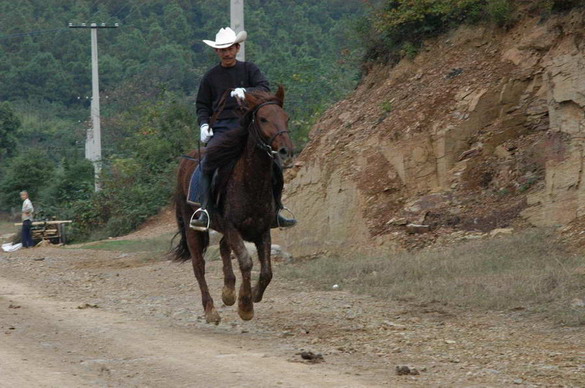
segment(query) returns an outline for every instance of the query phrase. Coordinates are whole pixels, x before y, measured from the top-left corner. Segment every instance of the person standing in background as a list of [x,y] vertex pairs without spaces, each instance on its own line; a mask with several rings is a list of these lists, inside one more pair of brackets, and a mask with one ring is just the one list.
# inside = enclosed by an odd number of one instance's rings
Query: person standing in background
[[22,243],[23,247],[28,248],[34,247],[34,243],[32,237],[32,230],[31,232],[34,208],[30,199],[27,191],[20,192],[20,197],[23,202],[22,209]]

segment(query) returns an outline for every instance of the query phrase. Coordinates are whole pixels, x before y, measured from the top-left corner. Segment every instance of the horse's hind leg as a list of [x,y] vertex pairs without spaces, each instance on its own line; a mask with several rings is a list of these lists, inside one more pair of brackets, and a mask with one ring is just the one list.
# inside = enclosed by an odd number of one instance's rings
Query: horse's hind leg
[[208,286],[205,279],[205,261],[203,255],[203,238],[202,233],[189,229],[187,232],[187,238],[189,249],[191,254],[194,273],[200,288],[205,315],[207,323],[212,323],[219,324],[221,319],[214,306],[213,300],[209,292]]
[[254,311],[252,299],[251,282],[251,272],[253,265],[252,259],[246,248],[243,240],[237,231],[233,229],[226,231],[225,237],[231,249],[235,254],[238,259],[239,264],[242,275],[242,281],[240,287],[238,298],[238,315],[244,320],[251,320],[254,315]]
[[254,302],[261,302],[265,290],[272,278],[271,257],[271,240],[270,231],[266,232],[260,240],[255,242],[261,267],[257,284],[254,286],[252,294]]
[[231,258],[231,250],[227,241],[224,236],[220,241],[220,252],[223,263],[224,282],[224,286],[222,292],[222,299],[224,304],[228,306],[232,306],[235,302],[236,298],[235,285],[236,280],[232,265]]

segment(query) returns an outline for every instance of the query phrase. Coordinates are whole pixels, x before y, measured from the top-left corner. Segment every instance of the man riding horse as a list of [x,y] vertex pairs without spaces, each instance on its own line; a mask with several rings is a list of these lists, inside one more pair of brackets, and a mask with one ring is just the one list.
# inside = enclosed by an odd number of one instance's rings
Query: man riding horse
[[[243,101],[247,92],[258,91],[270,92],[268,80],[256,65],[250,62],[237,61],[236,56],[240,49],[240,43],[246,40],[248,34],[244,31],[236,34],[230,27],[220,29],[216,36],[215,41],[203,40],[208,46],[213,48],[220,59],[220,63],[208,71],[202,79],[199,88],[196,103],[197,112],[200,128],[200,140],[209,147],[218,142],[232,131],[240,126],[240,118],[236,112],[238,105],[238,100]],[[208,212],[211,189],[212,173],[202,173],[200,183],[202,196],[198,218],[193,218],[190,223],[190,227],[195,230],[206,231],[210,220]],[[283,217],[280,212],[284,207],[281,202],[282,184],[279,182],[274,185],[274,195],[277,208],[277,215],[274,221],[274,227],[291,227],[296,224],[296,220]],[[204,158],[201,164],[206,164]]]

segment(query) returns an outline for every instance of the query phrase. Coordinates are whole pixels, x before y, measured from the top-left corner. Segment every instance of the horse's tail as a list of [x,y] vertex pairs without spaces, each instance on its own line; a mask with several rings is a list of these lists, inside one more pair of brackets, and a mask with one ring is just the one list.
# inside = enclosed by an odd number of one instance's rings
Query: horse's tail
[[[180,237],[179,243],[171,248],[170,255],[171,260],[178,262],[185,262],[191,259],[191,255],[187,239],[187,231],[189,219],[185,219],[184,215],[186,214],[189,206],[186,201],[186,196],[182,192],[179,183],[176,193],[174,201],[177,225],[179,230],[172,239],[172,246],[176,237]],[[204,255],[209,244],[209,232],[199,233],[200,238],[200,242],[202,245],[202,255]]]
[[177,245],[173,246],[170,255],[172,260],[178,262],[184,262],[189,260],[191,256],[188,246],[186,234],[186,228],[185,221],[182,214],[182,209],[176,200],[175,206],[176,210],[176,219],[179,230],[173,238],[173,244],[176,237],[179,235],[180,239]]

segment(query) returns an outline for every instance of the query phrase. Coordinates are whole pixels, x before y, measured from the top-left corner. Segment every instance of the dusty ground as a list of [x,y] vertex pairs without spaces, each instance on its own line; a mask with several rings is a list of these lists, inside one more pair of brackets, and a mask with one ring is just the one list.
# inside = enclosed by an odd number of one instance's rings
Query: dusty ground
[[[299,387],[420,386],[585,386],[585,329],[557,327],[519,312],[481,313],[448,310],[434,306],[418,306],[350,294],[342,290],[317,293],[301,283],[292,283],[279,276],[279,269],[288,264],[275,264],[275,277],[262,303],[256,305],[256,316],[252,322],[242,322],[233,307],[221,307],[222,322],[218,327],[204,324],[198,290],[190,266],[170,263],[158,254],[141,252],[126,253],[85,249],[34,248],[0,256],[0,387],[139,386],[207,387],[242,386],[266,387],[281,386]],[[208,265],[208,278],[216,303],[220,306],[221,268],[217,260]],[[323,354],[324,363],[304,363],[298,353],[304,350]],[[397,376],[395,367],[401,365],[417,368],[420,375]],[[131,238],[145,237],[153,233],[140,232]]]

